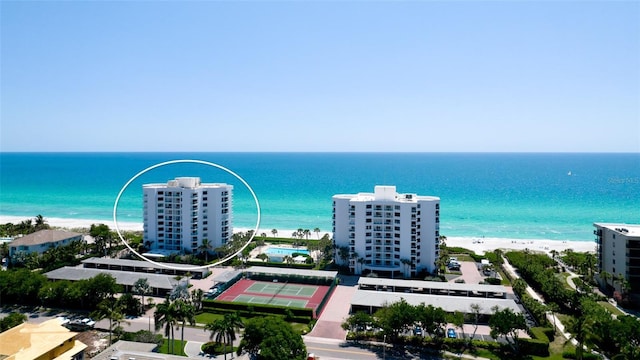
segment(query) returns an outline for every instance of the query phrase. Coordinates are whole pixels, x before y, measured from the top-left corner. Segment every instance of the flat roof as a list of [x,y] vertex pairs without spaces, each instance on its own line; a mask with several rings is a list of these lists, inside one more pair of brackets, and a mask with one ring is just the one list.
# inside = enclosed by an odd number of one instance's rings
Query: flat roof
[[611,223],[594,223],[594,227],[595,226],[606,228],[610,230],[616,231],[626,236],[635,237],[640,237],[640,225],[638,224]]
[[380,286],[388,286],[412,288],[423,288],[440,290],[459,291],[485,292],[492,293],[506,293],[507,291],[505,287],[501,285],[473,284],[429,281],[412,280],[364,277],[360,277],[357,285]]
[[271,267],[253,266],[246,269],[246,272],[260,273],[269,274],[275,274],[282,275],[289,274],[312,277],[331,278],[337,277],[338,271],[311,270],[307,269],[287,268]]
[[153,288],[171,290],[178,282],[173,275],[152,274],[112,270],[98,269],[91,268],[71,267],[66,266],[43,274],[48,278],[54,280],[64,280],[77,281],[92,278],[99,274],[108,274],[115,278],[117,284],[131,286],[140,278],[147,278],[149,285]]
[[[77,333],[73,332],[62,326],[58,319],[51,319],[38,324],[30,323],[23,323],[19,325],[0,333],[0,356],[5,355],[15,359],[35,359],[57,348],[66,342],[74,339]],[[82,351],[87,346],[77,341],[72,348],[74,354]]]
[[189,358],[181,356],[157,353],[152,351],[157,347],[155,344],[143,343],[119,340],[104,350],[99,354],[91,358],[94,360],[109,360],[116,356],[119,360],[124,360],[133,358],[137,360],[184,360]]
[[242,270],[230,270],[218,275],[214,277],[214,283],[225,283],[231,280],[237,276],[241,273],[242,273]]
[[[98,257],[92,257],[82,261],[83,264],[109,265],[124,266],[142,268],[158,270],[171,270],[166,267],[154,264],[144,260],[122,259]],[[210,271],[207,268],[199,269],[192,269],[194,265],[181,264],[175,263],[162,263],[180,270],[185,270],[194,273],[196,272],[201,273],[206,273]]]
[[489,315],[494,313],[492,309],[495,305],[500,310],[508,308],[517,313],[522,312],[513,299],[482,298],[476,297],[452,296],[424,294],[391,292],[357,289],[351,299],[351,305],[371,307],[381,307],[385,305],[397,302],[402,299],[406,300],[408,304],[415,306],[422,304],[429,305],[442,308],[446,312],[453,312],[458,311],[466,313],[471,312],[471,304],[477,304],[481,306],[480,313]]

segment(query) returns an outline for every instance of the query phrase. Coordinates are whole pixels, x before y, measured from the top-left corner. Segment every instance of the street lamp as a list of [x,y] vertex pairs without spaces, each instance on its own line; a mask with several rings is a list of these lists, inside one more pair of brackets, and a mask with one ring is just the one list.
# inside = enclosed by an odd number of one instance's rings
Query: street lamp
[[386,359],[386,334],[384,334],[383,337],[383,359]]

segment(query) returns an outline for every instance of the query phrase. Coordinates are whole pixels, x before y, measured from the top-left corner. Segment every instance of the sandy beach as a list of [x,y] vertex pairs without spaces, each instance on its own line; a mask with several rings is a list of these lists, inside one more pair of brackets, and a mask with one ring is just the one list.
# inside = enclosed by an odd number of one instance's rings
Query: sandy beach
[[[463,247],[474,251],[479,254],[497,249],[529,250],[549,253],[553,250],[560,252],[564,250],[571,249],[577,252],[596,252],[596,245],[594,241],[581,241],[538,239],[519,239],[497,238],[469,237],[447,237],[446,244],[452,247]],[[45,217],[46,221],[50,226],[71,229],[84,228],[88,228],[93,224],[107,224],[111,229],[116,229],[113,221],[78,219],[51,218]],[[127,222],[119,222],[118,226],[121,231],[142,231],[143,227],[143,223]],[[0,215],[0,224],[11,223],[17,224],[22,221],[29,219],[28,217],[8,216]],[[297,230],[293,229],[278,229],[278,237],[289,237]],[[309,239],[317,239],[318,236],[322,237],[328,231],[322,231],[318,234],[312,232]],[[258,234],[265,233],[268,238],[272,236],[271,229],[259,229]],[[234,228],[236,232],[250,230],[247,228]]]

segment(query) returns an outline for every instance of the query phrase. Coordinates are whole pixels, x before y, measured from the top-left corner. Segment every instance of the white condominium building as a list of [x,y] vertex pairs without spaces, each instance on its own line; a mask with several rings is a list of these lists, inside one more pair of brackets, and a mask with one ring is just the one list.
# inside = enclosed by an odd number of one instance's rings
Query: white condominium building
[[213,249],[222,245],[231,239],[232,233],[232,192],[233,186],[220,183],[202,183],[198,177],[179,177],[164,184],[143,184],[144,210],[144,244],[153,251],[158,250],[165,252],[198,252],[203,240],[207,239]]
[[375,186],[374,193],[345,194],[333,196],[333,235],[336,248],[335,257],[336,263],[347,266],[356,274],[366,274],[372,272],[385,276],[395,277],[399,275],[414,276],[421,271],[432,272],[435,268],[435,263],[439,255],[439,198],[431,196],[419,196],[415,194],[398,194],[395,186]]
[[624,279],[629,287],[628,291],[636,294],[640,294],[640,225],[619,224],[605,223],[593,223],[595,228],[594,233],[596,239],[598,255],[598,265],[600,273],[605,272],[610,275],[604,279],[600,276],[601,284],[605,286],[608,290],[614,289],[618,291],[623,290],[620,278]]

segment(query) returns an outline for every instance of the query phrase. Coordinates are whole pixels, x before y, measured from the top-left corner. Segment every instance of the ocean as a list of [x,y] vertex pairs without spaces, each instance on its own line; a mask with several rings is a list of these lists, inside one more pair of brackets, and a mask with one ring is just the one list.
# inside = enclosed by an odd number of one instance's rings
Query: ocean
[[[593,241],[593,222],[640,223],[640,154],[556,153],[0,153],[0,215],[33,217],[38,214],[53,218],[111,220],[115,199],[125,183],[144,169],[163,162],[185,159],[211,162],[234,172],[249,184],[258,198],[261,211],[261,229],[320,229],[323,233],[332,231],[332,195],[373,191],[375,185],[395,185],[400,193],[438,196],[441,200],[440,234],[452,237],[492,237],[516,239],[539,239]],[[220,168],[192,163],[180,163],[156,168],[141,175],[124,190],[117,209],[118,221],[142,222],[142,183],[163,182],[179,176],[200,176],[203,182],[224,182],[234,185],[233,206],[235,228],[255,228],[257,211],[253,198],[242,182]]]

